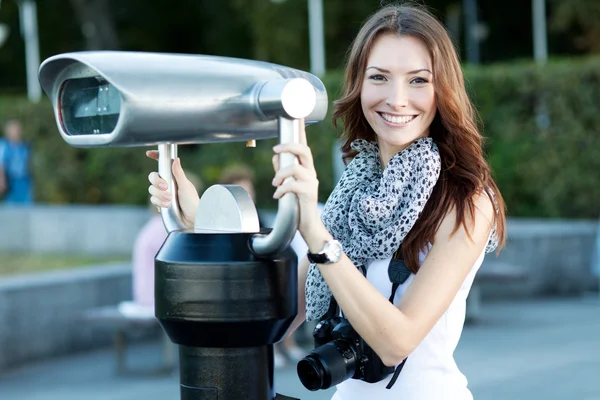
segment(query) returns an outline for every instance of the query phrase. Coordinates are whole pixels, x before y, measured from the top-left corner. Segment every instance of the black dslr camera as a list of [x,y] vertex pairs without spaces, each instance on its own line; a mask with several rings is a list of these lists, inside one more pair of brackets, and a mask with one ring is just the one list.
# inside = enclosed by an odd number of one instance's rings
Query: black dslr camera
[[350,378],[362,380],[371,383],[380,381],[394,372],[396,367],[389,367],[384,365],[380,358],[373,350],[358,334],[346,319],[338,316],[334,316],[320,321],[313,331],[313,335],[315,342],[315,348],[297,364],[297,372],[300,380],[307,389],[313,391],[330,388]]

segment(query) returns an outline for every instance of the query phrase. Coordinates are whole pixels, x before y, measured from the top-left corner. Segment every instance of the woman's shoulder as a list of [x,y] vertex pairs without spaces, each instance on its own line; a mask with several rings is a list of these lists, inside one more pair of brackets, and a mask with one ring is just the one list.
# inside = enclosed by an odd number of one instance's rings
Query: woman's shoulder
[[[494,201],[487,192],[482,190],[476,193],[472,197],[472,201],[476,211],[478,212],[489,221],[493,220],[495,212],[495,203]],[[476,215],[472,216],[476,218]]]
[[493,201],[485,191],[481,191],[472,195],[471,202],[465,202],[462,215],[459,214],[455,206],[451,208],[442,220],[436,234],[435,242],[442,238],[449,239],[459,232],[466,237],[471,237],[472,233],[479,232],[486,235],[494,224],[495,216],[495,206]]

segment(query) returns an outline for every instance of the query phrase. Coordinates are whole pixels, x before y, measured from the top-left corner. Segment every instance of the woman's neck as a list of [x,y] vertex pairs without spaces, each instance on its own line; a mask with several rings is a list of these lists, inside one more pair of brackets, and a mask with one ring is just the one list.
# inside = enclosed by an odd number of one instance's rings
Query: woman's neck
[[405,144],[399,145],[392,145],[383,141],[378,138],[377,140],[379,149],[380,165],[381,163],[382,170],[384,170],[392,157],[409,146],[415,141],[420,138],[429,136],[429,132],[427,131],[412,141]]

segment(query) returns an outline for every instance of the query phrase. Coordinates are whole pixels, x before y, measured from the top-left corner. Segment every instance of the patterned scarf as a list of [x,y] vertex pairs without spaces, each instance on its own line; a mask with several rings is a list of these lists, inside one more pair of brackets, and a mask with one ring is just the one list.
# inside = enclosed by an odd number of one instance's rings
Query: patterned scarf
[[[423,137],[416,140],[409,146],[392,157],[383,171],[380,162],[378,144],[360,139],[354,141],[350,147],[359,152],[345,170],[340,180],[325,205],[322,215],[322,221],[332,236],[341,242],[345,253],[356,266],[364,271],[369,260],[390,258],[398,248],[419,217],[437,182],[441,169],[441,161],[438,148],[430,137]],[[305,290],[306,298],[306,316],[308,321],[320,319],[329,309],[331,293],[316,264],[311,264],[308,272]],[[494,243],[489,243],[486,251],[495,248]],[[490,237],[495,240],[495,233]]]

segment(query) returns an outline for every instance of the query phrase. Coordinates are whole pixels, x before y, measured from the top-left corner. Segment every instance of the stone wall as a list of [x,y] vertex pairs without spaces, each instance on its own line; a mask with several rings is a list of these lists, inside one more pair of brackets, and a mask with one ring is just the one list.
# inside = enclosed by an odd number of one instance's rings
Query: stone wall
[[91,308],[116,304],[122,301],[131,299],[131,266],[127,264],[109,264],[99,266],[0,279],[0,370],[12,368],[27,362],[108,345],[112,339],[112,332],[97,327],[81,323],[81,314]]

